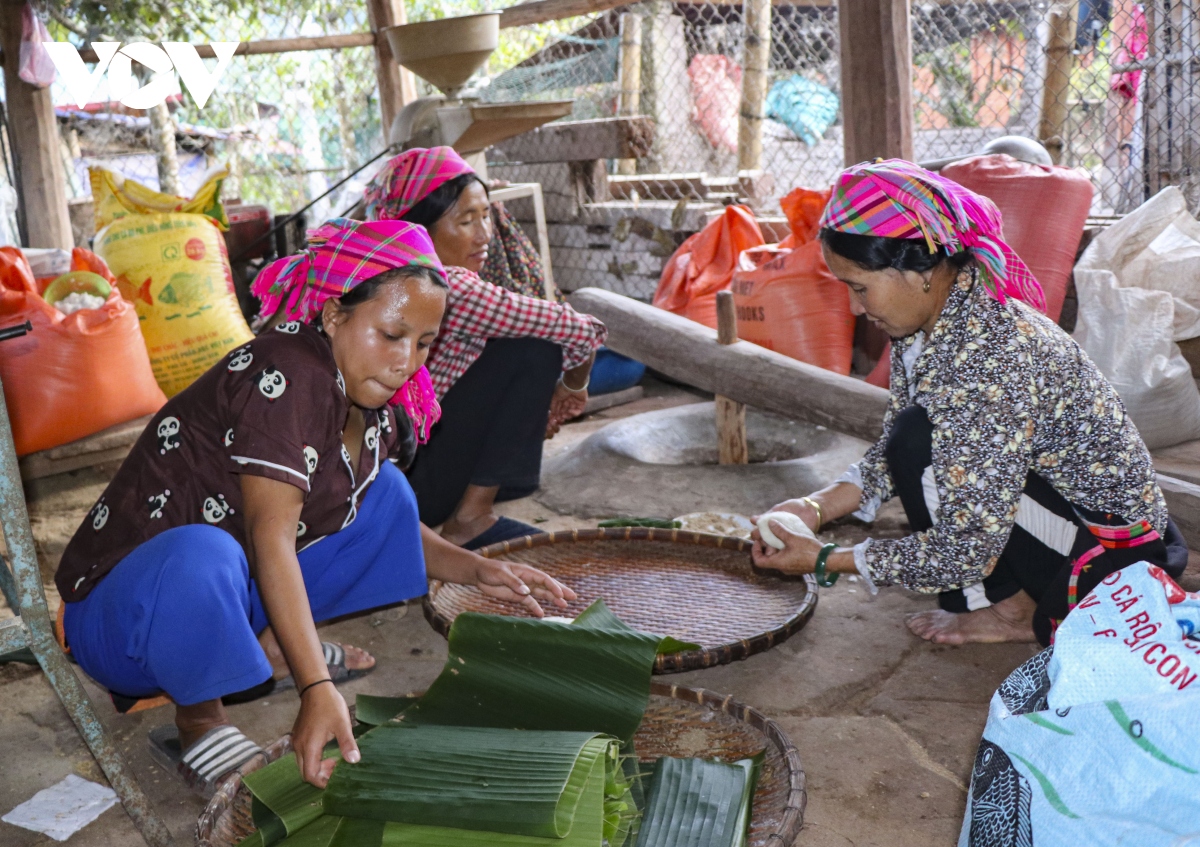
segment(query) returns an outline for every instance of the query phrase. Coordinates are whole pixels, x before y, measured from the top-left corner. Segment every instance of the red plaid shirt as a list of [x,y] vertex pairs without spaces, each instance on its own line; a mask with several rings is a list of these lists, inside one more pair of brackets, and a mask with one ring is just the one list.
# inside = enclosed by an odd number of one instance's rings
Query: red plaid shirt
[[439,334],[432,346],[427,363],[439,400],[482,353],[488,339],[514,337],[535,337],[559,344],[563,351],[563,371],[569,370],[585,362],[606,341],[607,329],[597,318],[577,312],[568,305],[517,294],[483,281],[477,274],[458,267],[446,267],[450,291],[445,314]]

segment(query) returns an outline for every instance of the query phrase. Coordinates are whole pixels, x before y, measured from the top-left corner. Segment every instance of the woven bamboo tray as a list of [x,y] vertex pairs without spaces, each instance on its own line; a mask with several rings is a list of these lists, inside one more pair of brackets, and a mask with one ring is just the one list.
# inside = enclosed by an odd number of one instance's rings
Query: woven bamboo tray
[[[810,574],[799,580],[758,571],[752,567],[749,540],[686,531],[632,528],[574,530],[531,536],[486,547],[478,552],[489,558],[521,562],[541,569],[575,589],[580,598],[566,611],[548,610],[548,614],[576,616],[597,599],[603,599],[613,612],[636,629],[702,645],[698,650],[658,656],[654,671],[661,674],[704,668],[739,660],[778,645],[805,626],[814,612],[818,598],[816,581]],[[518,607],[489,598],[473,587],[432,581],[423,609],[431,626],[445,637],[455,617],[464,612],[510,615],[525,615]]]
[[[806,802],[806,779],[798,753],[779,726],[759,712],[714,692],[653,682],[647,712],[634,740],[640,760],[650,764],[661,756],[718,758],[731,761],[767,751],[753,805],[749,847],[790,847],[801,829]],[[251,796],[238,774],[223,782],[197,822],[196,837],[197,847],[232,847],[256,830],[251,817]],[[267,747],[258,768],[291,752],[291,737],[286,735]]]

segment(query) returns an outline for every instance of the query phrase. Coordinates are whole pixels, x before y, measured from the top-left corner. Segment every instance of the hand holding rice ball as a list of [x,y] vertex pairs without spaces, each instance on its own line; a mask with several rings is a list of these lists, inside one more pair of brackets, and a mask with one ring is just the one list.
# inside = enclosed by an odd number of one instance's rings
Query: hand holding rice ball
[[772,521],[791,535],[808,538],[817,541],[815,534],[801,518],[793,513],[780,511],[773,511],[762,515],[758,519],[757,525],[761,536],[764,543],[775,549],[780,550],[784,549],[786,543],[775,535],[770,526]]

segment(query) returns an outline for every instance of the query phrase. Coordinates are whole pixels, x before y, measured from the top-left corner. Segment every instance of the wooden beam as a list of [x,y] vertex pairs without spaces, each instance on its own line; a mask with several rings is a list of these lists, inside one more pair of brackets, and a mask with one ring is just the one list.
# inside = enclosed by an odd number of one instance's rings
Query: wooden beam
[[[619,29],[620,39],[619,43],[618,112],[619,116],[630,117],[638,115],[640,111],[642,38],[641,33],[641,18],[636,12],[625,12],[620,15]],[[632,175],[636,173],[637,160],[632,158],[617,159],[617,169],[619,174]]]
[[880,436],[889,392],[858,380],[821,369],[743,340],[727,346],[717,344],[717,331],[682,317],[617,294],[597,288],[583,288],[568,297],[575,309],[595,316],[605,323],[609,331],[607,346],[677,380],[748,405],[872,441]]
[[594,120],[555,122],[500,142],[494,146],[494,155],[508,162],[529,164],[614,159],[640,158],[649,152],[654,136],[654,123],[650,118],[642,116],[598,119]]
[[771,43],[771,5],[769,0],[745,0],[743,7],[744,26],[743,51],[743,76],[739,112],[738,137],[738,169],[754,171],[762,169],[763,139],[763,124],[765,117]]
[[[265,40],[240,43],[233,55],[250,55],[273,54],[329,49],[342,49],[375,45],[381,42],[386,45],[386,38],[373,32],[362,32],[334,35]],[[196,44],[195,46],[201,58],[217,58],[211,44]],[[98,58],[95,52],[90,47],[80,49],[80,55],[85,63],[96,63]]]
[[845,160],[847,165],[869,160],[875,157],[913,159],[912,128],[913,119],[911,46],[908,0],[839,0],[839,17]]
[[[745,404],[718,394],[715,398],[715,414],[718,443],[719,465],[749,464],[749,453],[746,431]],[[733,293],[727,290],[718,292],[716,301],[718,322],[717,339],[719,344],[726,346],[736,343],[738,339],[736,310]]]
[[395,118],[404,105],[416,99],[415,82],[410,71],[401,67],[394,57],[389,42],[382,34],[384,29],[407,23],[405,6],[403,0],[366,0],[371,28],[376,37],[374,42],[383,134],[386,141]]
[[116,425],[81,439],[21,457],[18,464],[22,478],[27,481],[109,462],[120,461],[127,455],[153,416],[149,415],[125,423]]
[[500,29],[525,26],[579,16],[589,15],[627,5],[630,0],[535,0],[513,6],[504,9],[499,22]]
[[1073,65],[1078,2],[1052,5],[1047,14],[1050,34],[1046,50],[1046,71],[1043,84],[1042,111],[1037,138],[1047,149],[1056,165],[1062,160],[1070,106],[1068,102],[1071,92],[1071,73]]
[[0,5],[0,47],[3,51],[6,111],[12,151],[18,176],[19,202],[23,208],[30,247],[72,249],[74,244],[66,194],[66,178],[62,159],[61,144],[49,88],[36,88],[19,78],[19,62],[21,50],[23,0],[1,0]]

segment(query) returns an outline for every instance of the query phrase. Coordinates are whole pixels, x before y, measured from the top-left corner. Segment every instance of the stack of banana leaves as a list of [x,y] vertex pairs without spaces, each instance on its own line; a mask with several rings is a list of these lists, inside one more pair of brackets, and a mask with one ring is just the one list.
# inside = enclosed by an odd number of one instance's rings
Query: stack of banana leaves
[[[360,763],[338,762],[324,791],[303,781],[291,754],[244,778],[253,798],[253,818],[258,830],[238,847],[699,847],[744,847],[750,819],[750,808],[761,756],[733,763],[696,759],[662,759],[641,769],[631,742],[649,702],[651,670],[657,654],[695,647],[631,629],[598,601],[572,623],[474,614],[459,615],[449,634],[449,658],[440,676],[421,698],[357,697]],[[325,756],[338,756],[332,744]]]

